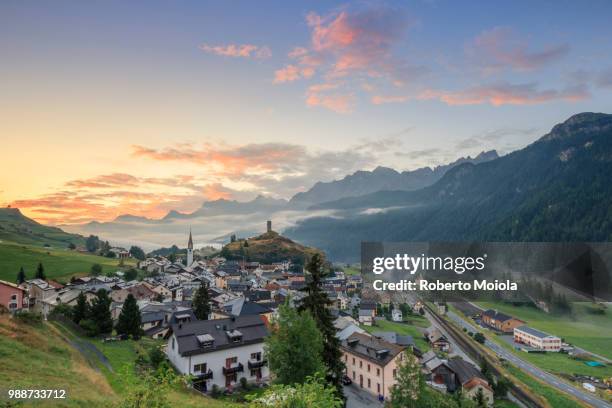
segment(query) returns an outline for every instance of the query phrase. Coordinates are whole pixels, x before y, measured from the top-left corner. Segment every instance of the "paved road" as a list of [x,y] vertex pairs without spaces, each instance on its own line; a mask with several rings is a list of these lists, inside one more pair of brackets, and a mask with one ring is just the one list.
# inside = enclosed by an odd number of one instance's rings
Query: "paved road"
[[[558,389],[566,393],[570,394],[584,402],[598,408],[612,408],[612,405],[588,393],[566,383],[555,376],[521,359],[516,355],[493,342],[486,340],[484,344],[499,356],[507,360],[522,370],[544,381],[553,387]],[[464,320],[453,312],[449,311],[446,315],[456,323],[470,331],[477,332],[476,327]]]
[[357,385],[353,384],[348,386],[344,386],[344,393],[347,398],[346,408],[382,408],[383,404],[379,402],[375,396],[373,396],[364,390]]

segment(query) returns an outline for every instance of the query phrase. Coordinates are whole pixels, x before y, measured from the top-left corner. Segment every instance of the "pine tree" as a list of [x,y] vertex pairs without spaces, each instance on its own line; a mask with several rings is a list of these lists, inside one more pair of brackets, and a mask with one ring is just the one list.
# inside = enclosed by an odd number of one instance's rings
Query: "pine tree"
[[25,282],[26,278],[24,269],[21,266],[17,276],[17,281],[16,279],[17,284],[21,284]]
[[305,288],[307,294],[302,300],[299,311],[308,310],[314,319],[324,339],[324,347],[322,356],[327,368],[327,380],[336,387],[338,394],[342,395],[342,388],[341,379],[344,372],[345,365],[342,361],[342,354],[340,348],[340,341],[336,336],[336,330],[333,324],[333,318],[328,307],[332,303],[322,289],[322,280],[324,277],[323,267],[323,262],[319,254],[314,254],[306,266],[306,269],[309,273],[309,279]]
[[46,277],[42,263],[39,262],[39,263],[36,270],[35,277],[37,279],[47,280],[46,279]]
[[77,302],[73,310],[73,321],[78,324],[83,320],[87,318],[89,314],[89,305],[85,295],[82,291],[77,298]]
[[270,369],[278,383],[287,385],[303,383],[307,377],[314,375],[319,372],[322,376],[326,368],[322,359],[323,345],[323,338],[314,320],[308,311],[299,312],[290,306],[287,300],[279,309],[278,319],[274,320],[270,336],[266,339],[265,348],[269,363]]
[[139,339],[142,333],[141,322],[141,314],[137,304],[136,300],[132,294],[129,293],[124,303],[115,328],[118,334],[131,335],[133,339]]
[[423,376],[421,375],[419,363],[414,355],[410,353],[405,353],[403,359],[398,368],[396,380],[396,384],[391,388],[391,401],[390,406],[394,408],[419,408],[425,405],[423,391],[425,387]]
[[112,318],[110,310],[111,300],[108,295],[107,291],[103,289],[99,289],[96,293],[96,298],[92,299],[92,304],[90,310],[90,319],[94,321],[96,325],[98,333],[103,334],[111,333],[113,328]]
[[211,311],[210,300],[208,289],[208,285],[203,282],[194,294],[192,301],[192,305],[196,318],[200,320],[208,320],[208,317]]

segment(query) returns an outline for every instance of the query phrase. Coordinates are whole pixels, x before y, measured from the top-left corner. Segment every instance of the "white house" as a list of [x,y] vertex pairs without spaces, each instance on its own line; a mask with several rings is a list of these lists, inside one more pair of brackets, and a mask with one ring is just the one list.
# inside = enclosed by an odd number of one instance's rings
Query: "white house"
[[401,310],[396,308],[397,309],[393,309],[391,314],[392,320],[392,321],[397,322],[402,322],[403,320],[403,316]]
[[562,343],[560,338],[524,325],[519,327],[514,328],[514,341],[520,344],[524,344],[530,347],[545,351],[559,352]]
[[269,370],[267,366],[267,361],[264,357],[264,339],[269,333],[260,315],[248,315],[248,316],[214,320],[196,321],[172,325],[169,334],[166,352],[170,361],[181,374],[187,374],[195,376],[194,387],[205,392],[211,390],[214,383],[221,388],[232,388],[244,377],[250,382],[266,382],[269,378]]

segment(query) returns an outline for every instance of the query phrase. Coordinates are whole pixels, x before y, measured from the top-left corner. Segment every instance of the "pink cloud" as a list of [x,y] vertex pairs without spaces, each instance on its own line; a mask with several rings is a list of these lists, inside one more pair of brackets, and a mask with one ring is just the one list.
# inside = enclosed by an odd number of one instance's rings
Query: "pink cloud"
[[249,44],[239,44],[217,45],[214,46],[206,44],[201,44],[200,49],[205,52],[221,56],[240,58],[253,58],[262,59],[269,58],[272,54],[270,48],[266,46],[260,46]]
[[352,112],[355,100],[354,94],[343,94],[332,91],[338,88],[337,84],[326,83],[326,84],[313,85],[308,88],[306,95],[306,102],[307,106],[315,107],[320,106],[338,113],[346,114]]
[[569,48],[568,44],[550,45],[538,51],[529,50],[528,44],[525,40],[519,39],[512,29],[505,27],[496,27],[492,29],[482,32],[467,48],[467,52],[472,55],[477,64],[481,66],[486,70],[493,70],[507,68],[522,71],[532,70],[540,68],[548,64],[558,61],[569,53]]
[[373,104],[378,105],[390,103],[400,103],[405,102],[410,99],[410,98],[411,97],[402,95],[394,96],[374,95],[371,100]]
[[583,87],[576,87],[563,90],[538,90],[535,83],[523,84],[517,84],[499,83],[492,85],[475,87],[460,91],[453,92],[434,90],[427,90],[422,92],[418,98],[423,100],[436,99],[450,105],[465,105],[488,104],[495,106],[508,105],[530,105],[556,101],[562,101],[575,102],[588,98],[590,93]]
[[347,113],[352,110],[357,98],[356,91],[369,92],[361,86],[364,78],[371,78],[392,87],[402,86],[423,73],[426,69],[409,65],[406,60],[395,55],[394,47],[402,42],[410,22],[403,10],[380,6],[366,8],[346,7],[327,15],[309,13],[305,19],[310,31],[310,43],[306,46],[296,46],[288,53],[288,57],[292,62],[275,72],[275,83],[293,82],[302,79],[314,78],[326,84],[335,84],[338,90],[332,93],[311,87],[307,89],[305,101],[308,106],[320,106],[341,113]]

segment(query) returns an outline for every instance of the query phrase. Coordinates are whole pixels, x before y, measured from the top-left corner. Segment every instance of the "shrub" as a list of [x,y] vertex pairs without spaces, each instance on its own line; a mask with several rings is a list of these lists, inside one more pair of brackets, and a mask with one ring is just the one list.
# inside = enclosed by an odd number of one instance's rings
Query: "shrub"
[[249,385],[247,381],[246,377],[242,377],[241,379],[240,377],[240,384],[242,389],[246,391],[249,387]]
[[16,319],[20,322],[25,324],[34,325],[40,325],[42,322],[42,317],[40,314],[27,311],[16,314]]
[[475,333],[473,337],[475,341],[480,342],[478,343],[484,344],[485,342],[485,337],[482,333],[478,332],[479,333]]
[[96,322],[90,319],[84,319],[79,322],[79,326],[84,330],[87,336],[92,337],[96,336],[99,332],[97,327]]
[[217,384],[213,384],[211,392],[211,396],[214,398],[216,398],[220,396],[221,392]]

